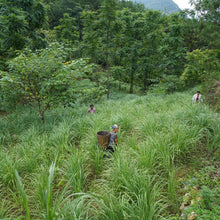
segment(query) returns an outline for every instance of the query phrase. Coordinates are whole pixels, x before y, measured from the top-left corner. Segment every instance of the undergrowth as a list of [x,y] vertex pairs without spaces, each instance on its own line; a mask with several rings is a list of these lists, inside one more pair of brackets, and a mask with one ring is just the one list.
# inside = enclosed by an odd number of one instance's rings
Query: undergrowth
[[[149,94],[145,96],[114,94],[112,99],[95,104],[97,114],[87,115],[88,106],[80,105],[73,108],[59,108],[45,112],[45,121],[43,125],[37,115],[24,108],[18,109],[8,115],[0,116],[0,196],[2,201],[0,207],[0,218],[19,219],[126,219],[175,219],[186,218],[192,214],[199,219],[208,219],[219,214],[219,161],[220,129],[219,116],[211,110],[204,104],[191,104],[191,95],[185,93],[176,93],[172,95],[157,95]],[[96,132],[103,130],[110,130],[113,124],[119,124],[118,143],[116,151],[111,158],[103,158],[103,152],[97,145]],[[180,205],[187,199],[186,209],[180,211]],[[186,192],[190,194],[189,198],[185,196]],[[191,204],[192,199],[195,203]]]

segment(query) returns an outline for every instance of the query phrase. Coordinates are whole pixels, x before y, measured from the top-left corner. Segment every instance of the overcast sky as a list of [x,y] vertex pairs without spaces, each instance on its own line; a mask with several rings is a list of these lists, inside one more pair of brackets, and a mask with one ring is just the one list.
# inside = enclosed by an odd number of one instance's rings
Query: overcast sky
[[180,8],[181,9],[191,8],[189,1],[190,0],[173,0]]

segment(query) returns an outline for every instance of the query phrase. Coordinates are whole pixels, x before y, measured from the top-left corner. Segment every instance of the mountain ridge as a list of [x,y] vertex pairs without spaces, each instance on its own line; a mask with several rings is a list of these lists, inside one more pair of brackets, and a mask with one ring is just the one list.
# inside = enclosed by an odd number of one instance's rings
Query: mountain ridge
[[146,8],[156,10],[158,10],[169,13],[170,15],[170,13],[174,13],[180,11],[180,8],[179,7],[174,1],[170,0],[133,0],[133,2],[140,3],[144,4]]

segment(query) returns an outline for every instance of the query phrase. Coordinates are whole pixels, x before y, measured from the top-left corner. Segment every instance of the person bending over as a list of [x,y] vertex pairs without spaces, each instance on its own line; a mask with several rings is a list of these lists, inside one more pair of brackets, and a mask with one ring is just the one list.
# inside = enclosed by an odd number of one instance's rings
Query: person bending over
[[113,129],[110,133],[110,139],[109,137],[108,148],[107,146],[106,151],[112,154],[113,152],[114,154],[115,149],[114,149],[116,145],[117,147],[118,142],[117,138],[117,134],[116,133],[118,132],[119,128],[119,126],[115,124],[115,125],[112,126],[112,130]]

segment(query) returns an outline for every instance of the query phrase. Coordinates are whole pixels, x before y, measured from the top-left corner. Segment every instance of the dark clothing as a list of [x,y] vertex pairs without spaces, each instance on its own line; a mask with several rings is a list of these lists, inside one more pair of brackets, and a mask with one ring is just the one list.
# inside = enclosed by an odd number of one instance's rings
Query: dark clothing
[[106,157],[110,158],[111,156],[111,154],[113,154],[115,150],[114,149],[115,144],[116,146],[115,141],[116,138],[117,140],[117,134],[115,132],[111,131],[110,134],[111,134],[109,139],[108,146],[104,151],[104,156],[103,154],[104,159]]
[[111,156],[114,152],[114,148],[110,146],[108,146],[104,151],[103,158],[110,158]]
[[115,150],[114,149],[112,146],[108,146],[105,151],[109,152],[110,153],[114,153]]
[[115,139],[117,139],[117,134],[115,132],[111,131],[110,134],[109,143],[108,141],[108,146],[114,146],[115,144]]

